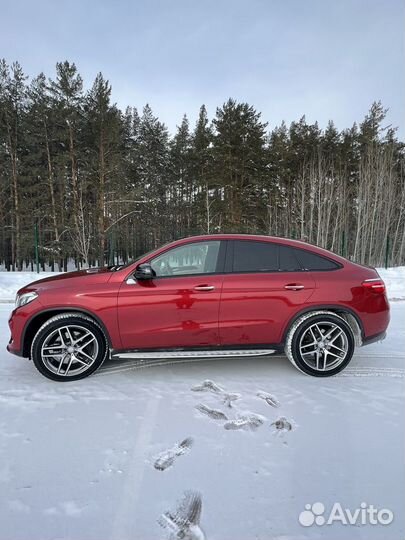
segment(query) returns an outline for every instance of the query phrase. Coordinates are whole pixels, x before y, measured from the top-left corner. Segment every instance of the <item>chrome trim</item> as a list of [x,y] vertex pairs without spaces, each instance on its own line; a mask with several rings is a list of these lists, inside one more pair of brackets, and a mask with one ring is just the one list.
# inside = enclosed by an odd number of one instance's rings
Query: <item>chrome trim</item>
[[167,351],[145,352],[141,352],[137,351],[133,352],[117,353],[112,353],[112,358],[122,358],[143,359],[176,358],[205,358],[216,357],[220,358],[225,357],[246,357],[263,356],[271,354],[277,351],[270,349],[259,349],[253,350],[220,350],[198,351]]

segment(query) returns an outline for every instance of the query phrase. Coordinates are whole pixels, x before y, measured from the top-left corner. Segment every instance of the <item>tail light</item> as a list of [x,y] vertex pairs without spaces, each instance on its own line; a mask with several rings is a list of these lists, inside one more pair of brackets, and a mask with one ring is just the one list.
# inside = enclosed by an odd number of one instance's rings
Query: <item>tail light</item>
[[374,278],[376,279],[368,279],[362,282],[362,286],[366,289],[367,289],[375,293],[379,293],[380,294],[385,292],[385,285],[383,281],[379,278]]

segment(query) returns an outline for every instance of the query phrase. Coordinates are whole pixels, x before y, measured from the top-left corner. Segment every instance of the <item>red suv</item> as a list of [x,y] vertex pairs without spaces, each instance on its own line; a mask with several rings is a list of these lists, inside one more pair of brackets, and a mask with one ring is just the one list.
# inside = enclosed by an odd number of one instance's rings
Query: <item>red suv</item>
[[64,381],[81,379],[93,373],[107,357],[120,358],[258,356],[284,351],[293,365],[306,374],[322,377],[338,374],[350,362],[355,347],[383,339],[389,322],[389,307],[384,284],[376,270],[356,264],[325,250],[303,242],[274,237],[224,234],[188,238],[173,242],[143,256],[127,265],[73,272],[39,280],[19,290],[16,299],[16,306],[9,320],[11,336],[7,349],[14,354],[31,358],[39,371],[50,379]]

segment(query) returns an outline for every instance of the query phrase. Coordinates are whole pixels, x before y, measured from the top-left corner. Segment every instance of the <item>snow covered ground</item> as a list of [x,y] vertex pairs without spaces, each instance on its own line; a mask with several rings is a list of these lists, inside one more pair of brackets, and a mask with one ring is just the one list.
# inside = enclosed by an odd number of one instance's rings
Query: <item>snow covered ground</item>
[[[4,350],[8,337],[7,319],[13,305],[6,303],[32,275],[0,273],[0,383],[0,540],[151,540],[167,538],[167,530],[158,523],[171,523],[165,512],[174,510],[188,489],[202,494],[201,526],[208,540],[378,540],[399,540],[404,537],[405,469],[405,352],[405,268],[381,271],[391,297],[392,319],[387,340],[358,350],[350,366],[339,376],[324,380],[307,377],[296,371],[284,357],[233,359],[179,363],[168,361],[146,367],[134,362],[109,362],[94,376],[76,383],[58,384],[42,378],[29,361],[11,356]],[[354,512],[362,502],[393,511],[395,520],[389,525],[301,525],[297,519],[306,504],[322,502],[327,512],[337,502]],[[199,390],[194,388],[209,378],[225,391]],[[255,413],[251,431],[243,421],[237,430],[232,420]],[[224,393],[240,394],[228,407]],[[260,392],[270,393],[277,399],[273,407]],[[198,516],[198,496],[190,497]],[[289,423],[272,424],[283,416]]]
[[0,303],[9,303],[14,302],[16,292],[22,287],[33,281],[58,274],[58,272],[43,272],[39,273],[29,272],[0,272]]

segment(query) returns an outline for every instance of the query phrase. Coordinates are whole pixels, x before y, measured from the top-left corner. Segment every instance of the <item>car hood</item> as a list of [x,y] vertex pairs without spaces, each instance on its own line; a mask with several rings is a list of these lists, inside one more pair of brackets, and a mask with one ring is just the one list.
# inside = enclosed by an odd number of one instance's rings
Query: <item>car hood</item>
[[42,289],[62,287],[73,282],[78,278],[87,280],[92,281],[108,280],[112,272],[110,268],[106,267],[102,267],[98,268],[93,268],[85,270],[75,271],[58,274],[34,281],[25,286],[18,291],[17,294],[21,294],[28,291],[34,291]]

